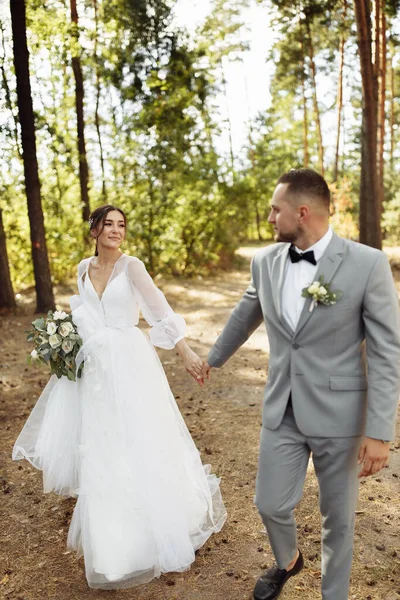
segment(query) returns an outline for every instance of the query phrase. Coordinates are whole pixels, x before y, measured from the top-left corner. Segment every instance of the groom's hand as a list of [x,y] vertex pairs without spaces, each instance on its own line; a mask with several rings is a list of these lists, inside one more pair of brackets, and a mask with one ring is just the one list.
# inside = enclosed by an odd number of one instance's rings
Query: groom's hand
[[388,464],[390,447],[390,442],[386,442],[368,437],[365,437],[360,448],[358,459],[358,463],[363,465],[358,477],[363,477],[375,474]]
[[210,379],[210,372],[212,368],[208,363],[209,362],[205,362],[203,365],[203,379]]

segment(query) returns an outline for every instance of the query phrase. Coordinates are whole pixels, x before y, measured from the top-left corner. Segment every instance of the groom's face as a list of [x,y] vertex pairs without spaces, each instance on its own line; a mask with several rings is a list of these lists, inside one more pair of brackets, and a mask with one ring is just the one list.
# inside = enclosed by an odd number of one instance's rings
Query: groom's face
[[288,183],[279,183],[274,192],[271,203],[271,209],[268,220],[274,227],[277,242],[286,242],[295,243],[302,232],[299,209],[287,193]]

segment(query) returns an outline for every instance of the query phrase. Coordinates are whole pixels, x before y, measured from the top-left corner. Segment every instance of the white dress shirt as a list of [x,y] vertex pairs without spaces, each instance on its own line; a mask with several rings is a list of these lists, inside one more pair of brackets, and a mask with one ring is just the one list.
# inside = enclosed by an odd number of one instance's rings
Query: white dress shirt
[[310,247],[305,250],[300,250],[295,245],[295,250],[300,253],[313,250],[317,264],[314,265],[304,259],[296,263],[292,263],[288,252],[286,261],[286,266],[281,298],[282,310],[282,315],[294,331],[295,331],[306,300],[302,295],[302,289],[313,282],[318,268],[318,262],[322,257],[332,237],[333,232],[330,226],[327,232],[320,240]]

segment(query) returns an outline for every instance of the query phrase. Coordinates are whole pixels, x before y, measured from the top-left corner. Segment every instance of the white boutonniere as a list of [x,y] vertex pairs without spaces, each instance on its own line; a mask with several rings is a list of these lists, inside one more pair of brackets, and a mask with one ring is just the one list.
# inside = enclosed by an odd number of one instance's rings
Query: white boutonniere
[[313,298],[308,312],[312,312],[316,306],[320,303],[328,306],[333,305],[340,299],[342,293],[339,289],[335,292],[331,291],[330,286],[331,284],[324,281],[323,276],[321,276],[318,281],[313,282],[302,290],[302,296],[306,298]]

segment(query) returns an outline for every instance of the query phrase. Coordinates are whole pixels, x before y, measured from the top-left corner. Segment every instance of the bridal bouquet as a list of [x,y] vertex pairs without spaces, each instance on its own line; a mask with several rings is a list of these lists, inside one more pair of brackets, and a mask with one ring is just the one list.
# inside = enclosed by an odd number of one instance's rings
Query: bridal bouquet
[[83,362],[81,363],[77,374],[76,373],[76,364],[75,360],[83,342],[77,331],[71,315],[63,311],[49,311],[46,319],[41,317],[32,322],[32,328],[28,333],[27,338],[28,342],[34,343],[34,348],[28,357],[28,361],[36,360],[50,365],[51,372],[60,378],[64,375],[71,381],[76,381],[76,376],[81,377],[83,366]]

